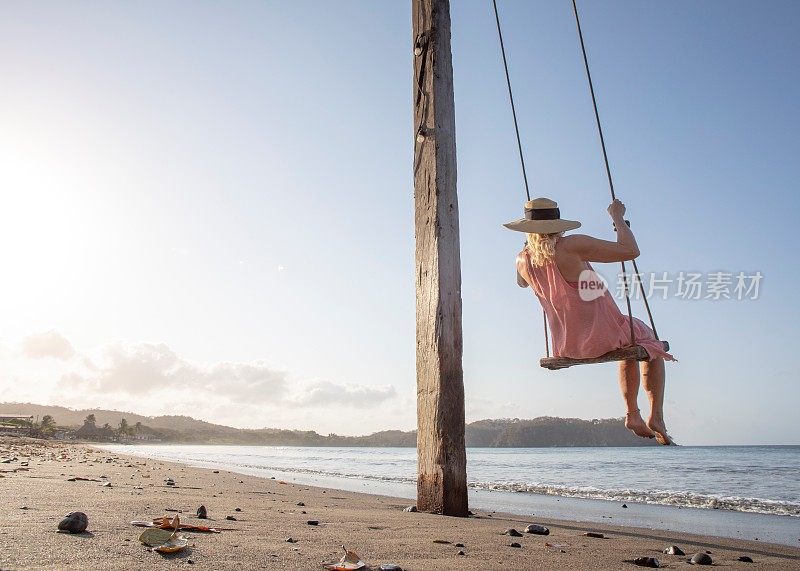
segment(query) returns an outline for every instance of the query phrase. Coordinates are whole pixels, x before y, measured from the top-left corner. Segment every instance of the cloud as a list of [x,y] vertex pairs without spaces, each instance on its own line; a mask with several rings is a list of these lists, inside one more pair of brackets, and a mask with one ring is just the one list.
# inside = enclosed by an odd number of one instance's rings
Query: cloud
[[505,418],[523,416],[530,414],[521,403],[513,401],[500,402],[496,400],[478,397],[479,396],[472,396],[466,400],[466,407],[465,414],[467,422],[471,422],[488,418]]
[[[38,402],[78,408],[107,408],[134,412],[150,416],[163,415],[186,415],[205,420],[240,427],[299,428],[330,432],[359,434],[386,428],[388,415],[391,410],[391,425],[413,426],[414,398],[398,395],[394,386],[366,383],[338,382],[326,378],[305,379],[264,361],[240,362],[221,361],[205,363],[188,360],[165,343],[129,342],[114,342],[83,353],[56,331],[29,337],[23,344],[24,351],[0,348],[0,401]],[[345,407],[359,412],[350,416],[343,431],[342,416],[331,413]]]
[[80,394],[84,400],[94,394],[110,398],[169,398],[196,403],[209,402],[258,406],[269,405],[294,408],[327,408],[333,406],[368,407],[379,405],[397,397],[396,389],[390,385],[379,386],[325,381],[305,382],[289,381],[288,372],[277,369],[262,361],[248,362],[223,362],[208,364],[195,364],[184,359],[165,344],[141,343],[130,344],[114,343],[101,348],[95,355],[78,360],[74,368],[62,374],[57,388],[65,394]]
[[275,402],[283,398],[286,394],[287,380],[286,372],[270,368],[267,364],[260,362],[253,363],[220,363],[207,370],[196,370],[197,380],[203,380],[206,391],[223,394],[232,402],[252,404],[262,402]]
[[71,343],[62,335],[56,331],[52,330],[47,332],[32,334],[23,340],[21,349],[24,356],[34,359],[49,358],[53,358],[63,360],[68,360],[75,354],[75,350]]
[[141,396],[173,390],[200,392],[223,397],[233,402],[248,403],[259,403],[274,402],[286,392],[286,372],[273,369],[263,362],[247,363],[220,363],[209,365],[197,365],[184,360],[165,344],[140,343],[134,344],[115,343],[108,345],[101,350],[95,360],[84,359],[85,370],[69,372],[63,375],[59,384],[61,388],[104,393],[121,393],[133,396]]
[[329,382],[318,382],[309,386],[300,397],[294,400],[294,406],[312,406],[319,405],[323,406],[333,404],[357,407],[364,406],[373,406],[398,396],[395,389],[392,385],[380,386],[372,386],[348,384],[337,384]]

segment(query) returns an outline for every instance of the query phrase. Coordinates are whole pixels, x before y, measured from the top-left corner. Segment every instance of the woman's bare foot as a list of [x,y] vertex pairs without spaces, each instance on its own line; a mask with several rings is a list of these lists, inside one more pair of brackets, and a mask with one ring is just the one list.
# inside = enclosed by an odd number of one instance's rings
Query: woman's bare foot
[[625,423],[625,427],[638,436],[644,438],[655,438],[656,434],[648,426],[644,421],[638,409],[637,410],[626,414]]
[[675,443],[668,434],[663,419],[657,417],[652,417],[648,420],[647,425],[652,431],[657,442],[662,445],[671,445]]

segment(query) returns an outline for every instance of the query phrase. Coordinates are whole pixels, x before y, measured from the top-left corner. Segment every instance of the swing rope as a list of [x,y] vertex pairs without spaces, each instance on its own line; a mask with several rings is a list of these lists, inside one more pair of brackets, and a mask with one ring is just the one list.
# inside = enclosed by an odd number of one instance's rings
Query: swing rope
[[[586,50],[576,0],[572,0],[573,10],[582,53],[585,70],[592,100],[594,113],[602,151],[612,201],[616,199],[615,191],[602,128]],[[655,338],[659,339],[647,296],[643,288],[637,262],[633,258],[632,263],[634,270],[634,283],[638,282],[639,288]],[[635,345],[635,338],[629,289],[625,261],[621,262],[623,281],[631,335],[631,344]]]
[[505,73],[509,98],[511,107],[517,142],[520,162],[524,181],[527,200],[531,201],[531,198],[522,147],[514,101],[507,61],[496,0],[493,0],[493,4],[499,40]]
[[[507,86],[509,99],[511,107],[522,173],[524,181],[527,200],[530,201],[531,197],[524,159],[518,123],[507,61],[500,21],[496,0],[492,0],[496,22]],[[546,356],[550,358],[550,349],[548,333],[548,324],[547,315],[544,309],[542,309],[546,350]]]
[[[596,99],[577,7],[576,0],[572,0],[573,9],[587,78],[592,101],[611,197],[615,200],[616,196]],[[514,100],[498,9],[496,0],[492,0],[507,86],[514,124],[521,168],[525,185],[526,196],[530,201],[530,193]],[[632,308],[626,266],[625,261],[621,262],[623,283],[630,329],[631,345],[636,345]],[[642,285],[639,271],[636,261],[632,260],[635,278],[634,282],[638,281],[639,287],[655,337],[659,339],[650,307]],[[550,347],[548,333],[548,322],[546,313],[543,309],[543,315],[546,355],[550,358]]]
[[[587,78],[593,105],[595,118],[600,140],[603,157],[612,201],[616,199],[615,191],[607,154],[596,98],[591,75],[577,7],[576,0],[572,0],[573,9]],[[636,344],[634,331],[632,310],[630,298],[630,294],[625,262],[622,260],[621,265],[623,283],[628,314],[631,340],[631,346]],[[646,296],[642,296],[646,301]]]

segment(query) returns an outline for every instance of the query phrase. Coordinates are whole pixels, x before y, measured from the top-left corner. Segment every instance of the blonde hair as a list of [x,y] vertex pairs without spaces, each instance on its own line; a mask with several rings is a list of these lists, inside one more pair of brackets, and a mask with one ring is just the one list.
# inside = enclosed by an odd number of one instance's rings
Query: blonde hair
[[525,247],[531,258],[531,262],[536,267],[540,267],[555,259],[555,246],[557,242],[563,234],[563,232],[545,234],[533,233],[527,233],[527,243]]

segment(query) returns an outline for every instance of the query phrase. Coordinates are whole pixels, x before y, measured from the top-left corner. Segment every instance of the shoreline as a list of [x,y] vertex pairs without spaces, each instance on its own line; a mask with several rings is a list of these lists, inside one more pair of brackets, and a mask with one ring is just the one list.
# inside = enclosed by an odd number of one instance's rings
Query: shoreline
[[[535,516],[559,519],[566,512],[571,520],[602,525],[610,523],[627,526],[676,532],[705,534],[736,539],[745,539],[794,546],[798,545],[799,517],[787,514],[763,513],[752,511],[638,501],[632,498],[600,498],[526,492],[470,486],[469,500],[470,506],[486,511],[507,513],[519,516]],[[194,467],[225,470],[260,477],[276,476],[298,484],[401,498],[413,503],[416,493],[416,483],[407,478],[392,478],[361,476],[357,474],[332,473],[304,468],[286,470],[272,463],[264,465],[248,455],[257,453],[258,447],[248,447],[243,456],[219,456],[213,446],[179,445],[166,447],[105,445],[97,445],[100,449],[175,462]],[[347,448],[341,451],[347,455],[351,449]]]
[[[800,569],[800,547],[609,524],[583,523],[568,518],[524,517],[473,508],[475,518],[453,518],[401,511],[411,503],[407,499],[331,489],[236,473],[123,454],[79,444],[9,439],[0,441],[0,460],[17,457],[16,461],[0,465],[0,492],[0,567],[11,570],[64,568],[135,569],[174,565],[178,558],[214,569],[249,569],[273,564],[283,569],[322,569],[321,562],[339,559],[342,544],[358,552],[373,569],[384,563],[395,563],[408,571],[450,569],[631,569],[627,561],[637,557],[655,557],[671,567],[686,565],[686,558],[662,554],[665,547],[676,543],[688,554],[709,550],[714,562],[740,568]],[[231,528],[217,535],[189,534],[189,551],[167,559],[149,551],[137,542],[141,529],[130,526],[130,522],[181,512],[183,521]],[[89,517],[89,533],[73,536],[55,533],[56,524],[69,511],[85,511]],[[548,537],[524,534],[518,539],[501,534],[511,526],[521,531],[530,523],[546,524],[552,531]],[[201,503],[209,509],[210,524],[194,518],[194,512]],[[582,532],[603,532],[605,539],[583,537]],[[737,561],[742,554],[754,558],[755,564]],[[175,479],[176,487],[163,484],[167,477]],[[68,482],[74,476],[96,480]],[[306,524],[313,518],[319,525]],[[519,548],[508,546],[517,541]],[[437,539],[451,543],[433,543]]]

